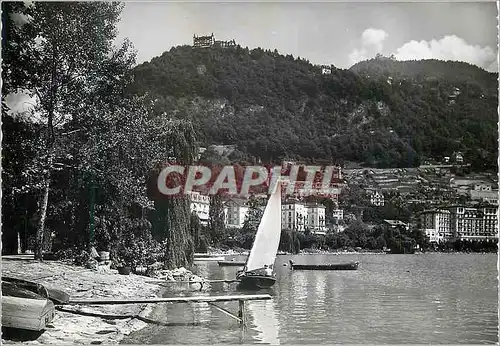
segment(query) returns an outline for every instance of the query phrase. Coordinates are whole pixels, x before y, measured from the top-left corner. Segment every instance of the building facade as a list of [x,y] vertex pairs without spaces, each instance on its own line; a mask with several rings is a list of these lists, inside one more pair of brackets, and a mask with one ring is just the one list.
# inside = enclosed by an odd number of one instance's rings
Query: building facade
[[425,233],[426,237],[428,238],[431,243],[439,243],[444,241],[452,236],[451,227],[450,211],[446,210],[436,209],[434,210],[423,211],[420,215],[419,219],[420,227]]
[[459,205],[445,208],[424,211],[419,214],[419,228],[424,231],[430,242],[437,243],[449,240],[465,240],[472,241],[476,240],[481,241],[498,239],[498,208],[491,205],[487,207],[468,207]]
[[210,196],[203,195],[198,192],[191,191],[193,192],[189,192],[190,206],[191,212],[195,212],[200,220],[201,225],[208,225],[210,205]]
[[249,211],[249,207],[246,203],[246,200],[240,199],[233,199],[226,202],[224,209],[225,219],[225,223],[226,227],[231,228],[242,228]]
[[326,207],[320,204],[310,205],[306,206],[307,210],[307,227],[312,233],[316,233],[323,234],[326,232],[325,219],[325,213]]
[[207,48],[212,47],[215,43],[215,37],[213,33],[211,35],[207,36],[199,36],[193,35],[193,46],[197,48]]
[[385,203],[384,196],[381,192],[377,191],[371,191],[373,192],[369,192],[370,203],[375,206],[384,206]]
[[492,206],[488,207],[479,207],[479,208],[460,206],[454,206],[449,208],[451,215],[451,227],[454,239],[467,240],[471,241],[476,240],[490,240],[498,238],[498,231],[497,227],[498,223],[498,209]]
[[282,204],[282,228],[300,231],[304,231],[307,224],[308,217],[307,216],[307,209],[305,205],[301,203],[295,202],[291,202]]

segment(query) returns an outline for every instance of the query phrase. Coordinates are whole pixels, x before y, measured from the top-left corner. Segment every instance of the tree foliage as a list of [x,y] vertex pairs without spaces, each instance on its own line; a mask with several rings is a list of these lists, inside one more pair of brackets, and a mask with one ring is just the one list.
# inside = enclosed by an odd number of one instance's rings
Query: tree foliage
[[497,147],[496,140],[497,74],[489,73],[475,66],[463,63],[431,60],[399,62],[389,58],[379,57],[344,70],[333,67],[331,75],[322,75],[320,68],[300,59],[257,48],[250,50],[239,47],[232,49],[197,49],[187,46],[175,48],[134,68],[135,82],[130,91],[148,95],[155,100],[155,110],[160,113],[172,106],[177,109],[176,116],[193,120],[200,141],[205,144],[236,144],[243,153],[269,161],[276,161],[283,157],[313,160],[354,161],[381,167],[405,167],[418,165],[423,158],[450,156],[452,152],[460,150],[477,169],[487,166],[496,167]]
[[[193,241],[191,232],[189,202],[184,198],[164,200],[147,193],[147,182],[163,162],[172,158],[186,164],[192,163],[195,150],[195,135],[190,122],[173,119],[166,114],[155,114],[149,99],[124,93],[131,80],[134,56],[127,41],[115,48],[116,25],[123,5],[116,3],[37,3],[29,7],[16,3],[2,3],[3,10],[6,57],[2,62],[4,73],[3,92],[11,95],[22,89],[35,98],[35,106],[22,114],[12,114],[4,110],[1,115],[10,132],[3,141],[2,161],[6,168],[3,172],[8,191],[2,202],[4,208],[13,212],[2,220],[9,225],[17,225],[5,239],[14,239],[15,232],[22,234],[23,249],[33,248],[31,239],[36,235],[36,256],[41,259],[42,250],[78,251],[92,245],[101,250],[111,250],[114,257],[130,264],[140,264],[155,260],[149,255],[159,252],[169,267],[185,266],[192,262]],[[166,222],[161,227],[152,222],[160,218]],[[151,236],[159,229],[160,237],[155,241]],[[20,15],[24,25],[14,25]]]

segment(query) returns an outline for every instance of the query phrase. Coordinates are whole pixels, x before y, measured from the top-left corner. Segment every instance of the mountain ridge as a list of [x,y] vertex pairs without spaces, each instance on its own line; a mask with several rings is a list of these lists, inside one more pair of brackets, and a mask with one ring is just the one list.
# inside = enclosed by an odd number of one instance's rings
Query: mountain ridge
[[380,167],[417,165],[423,158],[448,156],[455,151],[463,151],[474,166],[496,166],[496,127],[498,96],[497,75],[470,64],[432,60],[403,62],[380,56],[354,65],[349,69],[331,68],[331,74],[323,75],[320,66],[311,64],[307,60],[269,50],[241,48],[195,48],[180,45],[145,63],[138,65],[134,70],[135,81],[131,91],[140,95],[149,95],[157,113],[192,120],[202,144],[236,144],[244,157],[260,157],[266,161],[277,161],[282,158],[329,159],[333,161],[356,161]]

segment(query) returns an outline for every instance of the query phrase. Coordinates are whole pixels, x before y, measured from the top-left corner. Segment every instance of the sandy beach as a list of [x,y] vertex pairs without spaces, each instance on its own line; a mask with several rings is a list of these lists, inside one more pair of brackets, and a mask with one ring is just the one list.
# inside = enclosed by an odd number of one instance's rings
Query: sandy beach
[[[153,298],[160,295],[164,288],[150,281],[156,280],[149,277],[136,275],[119,275],[117,271],[105,267],[95,270],[88,269],[60,261],[46,261],[42,263],[29,259],[2,259],[2,275],[16,277],[35,281],[49,287],[60,289],[70,294],[71,298],[103,298],[107,297],[120,298]],[[146,323],[135,318],[117,319],[104,319],[100,317],[85,316],[56,310],[56,315],[52,324],[52,328],[49,328],[35,340],[22,342],[2,339],[2,343],[9,344],[59,344],[63,343],[80,344],[117,344],[127,335],[146,326]],[[153,309],[153,304],[131,304],[129,305],[109,305],[95,306],[87,305],[83,306],[73,305],[64,306],[64,309],[110,315],[138,315],[146,318]],[[186,276],[191,275],[190,271],[185,271]]]

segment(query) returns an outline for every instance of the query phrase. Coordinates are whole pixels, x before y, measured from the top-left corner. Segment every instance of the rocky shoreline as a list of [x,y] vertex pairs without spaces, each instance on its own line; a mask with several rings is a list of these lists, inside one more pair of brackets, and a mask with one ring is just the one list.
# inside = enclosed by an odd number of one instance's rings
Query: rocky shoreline
[[[161,283],[167,281],[189,281],[194,283],[204,280],[183,268],[172,270],[156,270],[150,276],[132,275],[119,275],[117,271],[105,266],[99,266],[97,270],[88,269],[76,266],[68,262],[58,261],[37,262],[32,259],[2,259],[2,275],[21,278],[38,282],[48,287],[56,288],[65,291],[73,298],[85,299],[96,298],[154,298],[163,295],[165,288]],[[139,318],[146,318],[153,310],[154,304],[131,304],[129,305],[87,305],[83,306],[73,305],[64,306],[64,311],[56,310],[56,315],[51,327],[46,330],[34,340],[22,341],[15,341],[2,338],[2,343],[9,344],[58,344],[65,343],[88,344],[118,344],[127,335],[148,325]],[[122,316],[118,319],[89,316],[90,315]],[[199,285],[188,285],[195,289],[199,289]]]

